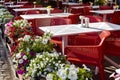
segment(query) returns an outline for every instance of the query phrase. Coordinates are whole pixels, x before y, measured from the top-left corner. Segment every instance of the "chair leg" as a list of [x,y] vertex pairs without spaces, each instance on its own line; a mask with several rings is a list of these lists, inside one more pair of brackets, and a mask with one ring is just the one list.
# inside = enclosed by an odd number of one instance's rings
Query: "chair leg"
[[101,65],[99,65],[100,76],[101,80],[106,80],[104,69],[104,67],[102,63]]

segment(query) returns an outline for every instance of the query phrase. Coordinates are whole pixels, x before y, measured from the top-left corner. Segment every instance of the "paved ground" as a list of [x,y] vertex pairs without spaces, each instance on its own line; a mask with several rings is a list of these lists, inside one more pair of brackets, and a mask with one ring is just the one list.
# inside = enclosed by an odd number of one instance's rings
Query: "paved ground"
[[1,38],[1,34],[0,36],[0,80],[17,80],[17,78],[16,78],[14,73],[13,75],[13,67],[12,69],[10,62],[11,64],[10,59],[6,53],[7,53],[7,49],[5,48],[5,44],[3,43],[3,39]]
[[0,80],[13,80],[11,76],[11,70],[10,65],[7,59],[3,48],[2,41],[0,39]]

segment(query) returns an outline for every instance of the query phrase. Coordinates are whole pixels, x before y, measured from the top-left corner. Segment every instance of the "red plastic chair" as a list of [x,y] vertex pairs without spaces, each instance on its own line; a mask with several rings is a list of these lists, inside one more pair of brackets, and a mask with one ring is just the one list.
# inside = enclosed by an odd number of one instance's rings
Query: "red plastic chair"
[[59,25],[71,24],[72,23],[70,19],[66,18],[62,18],[58,17],[59,18],[51,18],[51,21],[50,26]]
[[91,23],[96,22],[103,22],[103,18],[100,16],[96,16],[92,15],[94,16],[88,15],[84,16],[88,18],[89,18],[89,22]]
[[94,9],[91,8],[93,7],[84,7],[83,9],[83,13],[84,17],[86,15],[93,15],[93,13],[89,11]]
[[99,36],[100,37],[100,41],[99,44],[95,45],[88,45],[84,46],[74,45],[68,45],[65,49],[65,53],[67,56],[67,60],[71,62],[71,63],[78,64],[78,65],[82,63],[92,65],[98,66],[100,73],[101,80],[107,80],[105,79],[104,68],[103,64],[104,62],[104,50],[105,40],[110,34],[110,32],[108,31],[102,31]]
[[19,20],[24,19],[20,16],[18,16],[13,19],[15,20]]
[[69,15],[68,18],[71,19],[72,24],[78,24],[79,22],[79,18],[80,14],[79,13],[77,14]]
[[[105,55],[107,56],[111,56],[120,57],[120,35],[119,37],[120,33],[120,30],[116,30],[118,31],[111,31],[111,36],[109,36],[106,40],[106,46]],[[116,61],[112,60],[112,57],[111,60],[106,60],[109,62],[114,66],[117,68],[120,68],[120,67],[119,63],[116,63]]]
[[58,8],[53,8],[55,9],[51,10],[51,13],[63,13],[63,10],[62,10]]
[[76,9],[71,7],[70,12],[70,13],[83,15],[83,8]]
[[114,14],[113,14],[110,22],[115,24],[119,24],[120,26],[120,11],[115,11]]
[[98,9],[103,10],[108,10],[113,8],[111,6],[103,5],[98,7],[100,8]]

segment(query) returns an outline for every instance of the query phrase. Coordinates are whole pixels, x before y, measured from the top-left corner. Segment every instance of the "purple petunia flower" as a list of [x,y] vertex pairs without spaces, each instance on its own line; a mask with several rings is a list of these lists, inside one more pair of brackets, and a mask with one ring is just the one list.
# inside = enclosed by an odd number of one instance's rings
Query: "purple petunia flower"
[[28,58],[27,60],[24,60],[23,63],[25,66],[28,62]]
[[31,51],[30,54],[32,56],[36,55],[35,54],[35,52]]
[[23,64],[18,64],[18,68],[19,68],[23,67]]
[[26,54],[23,52],[22,51],[21,56],[24,56]]
[[25,70],[21,69],[17,70],[17,73],[23,75],[21,74],[25,73]]

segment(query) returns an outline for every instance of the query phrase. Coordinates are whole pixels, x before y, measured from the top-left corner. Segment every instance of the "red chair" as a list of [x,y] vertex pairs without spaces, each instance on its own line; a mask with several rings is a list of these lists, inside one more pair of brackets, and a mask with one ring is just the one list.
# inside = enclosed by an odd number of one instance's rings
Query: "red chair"
[[103,10],[108,10],[113,8],[111,6],[103,5],[98,7],[100,8],[98,9]]
[[93,13],[89,11],[94,9],[91,8],[93,7],[84,7],[83,9],[83,13],[84,17],[86,15],[93,15]]
[[58,8],[53,8],[55,9],[51,10],[51,13],[63,13],[63,10],[62,10]]
[[26,16],[28,14],[40,14],[41,13],[40,10],[29,10],[25,12]]
[[101,80],[107,80],[105,79],[104,68],[104,64],[103,66],[104,60],[104,50],[105,40],[110,34],[110,32],[108,31],[102,31],[99,36],[100,37],[99,41],[100,40],[99,44],[95,45],[88,45],[84,46],[74,45],[68,45],[65,49],[65,53],[67,56],[67,60],[71,62],[71,63],[78,64],[78,65],[84,63],[82,64],[86,64],[98,66],[100,73]]
[[70,12],[70,13],[83,15],[83,8],[80,8],[76,9],[71,7]]
[[50,26],[59,25],[71,24],[72,23],[70,19],[66,18],[62,18],[58,17],[59,18],[51,18],[51,21]]
[[18,16],[13,19],[15,20],[19,20],[24,19],[20,16]]
[[119,24],[120,26],[120,11],[115,11],[114,14],[113,14],[110,22],[115,24]]
[[[116,30],[118,31],[111,31],[111,37],[110,35],[106,41],[107,44],[106,45],[105,55],[108,56],[113,56],[120,57],[120,35],[119,37],[120,33],[120,30]],[[117,63],[115,63],[117,62],[112,60],[112,63],[110,60],[109,62],[114,66],[117,68],[120,68],[120,65]],[[112,59],[112,58],[111,57],[111,59]]]
[[84,16],[88,18],[89,18],[89,22],[91,23],[96,22],[103,22],[103,18],[99,16],[96,16],[92,15],[94,16],[88,15]]
[[79,13],[77,14],[69,15],[68,18],[71,19],[72,24],[78,24],[79,22],[79,18],[80,14]]

